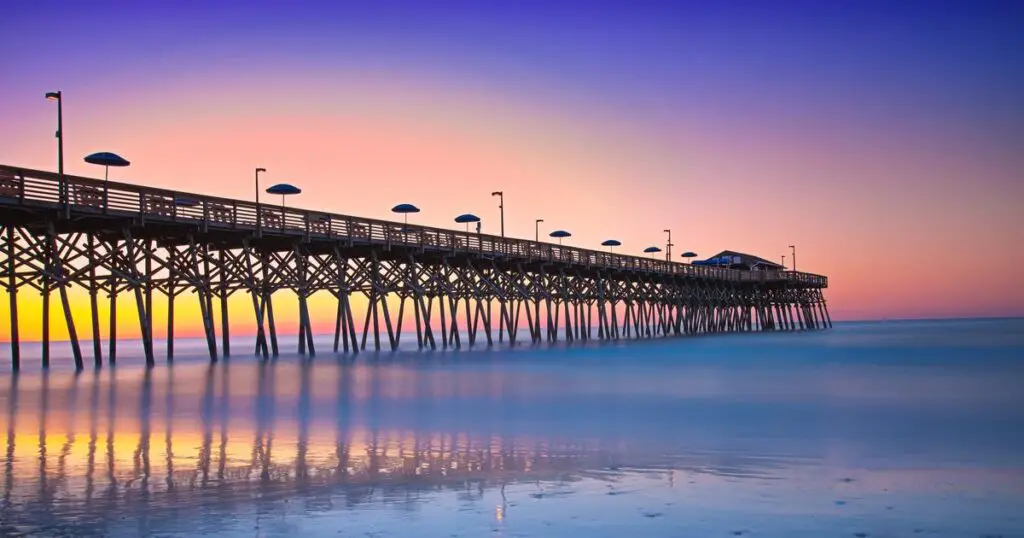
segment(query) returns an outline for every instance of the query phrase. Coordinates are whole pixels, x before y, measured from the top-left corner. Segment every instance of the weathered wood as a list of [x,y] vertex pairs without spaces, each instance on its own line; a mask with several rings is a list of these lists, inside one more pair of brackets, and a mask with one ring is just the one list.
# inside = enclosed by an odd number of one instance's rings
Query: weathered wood
[[[211,308],[209,279],[205,277],[197,278],[197,297],[199,302],[206,341],[211,363],[215,363],[218,360]],[[204,264],[199,264],[199,252],[202,247],[196,244],[194,238],[190,236],[190,252],[192,273],[195,275],[201,274],[200,267],[204,267],[208,276],[208,264],[204,253]]]
[[7,291],[9,295],[11,350],[12,370],[16,372],[20,370],[20,347],[18,313],[18,284],[16,279],[17,253],[14,231],[14,227],[7,227],[7,243],[6,247],[7,257]]
[[43,369],[48,369],[50,365],[50,294],[52,267],[52,255],[50,251],[51,247],[48,242],[45,248],[45,273],[42,277],[42,321],[41,364]]
[[67,283],[63,265],[56,242],[56,235],[52,221],[48,228],[47,239],[50,244],[50,253],[53,258],[51,265],[59,287],[59,293],[63,309],[69,339],[72,349],[73,358],[75,362],[76,370],[80,371],[84,368],[81,350],[67,292]]
[[[109,183],[111,197],[72,201],[73,226],[32,204],[46,203],[47,173],[28,171],[29,195],[0,205],[0,234],[12,324],[12,359],[19,359],[17,313],[19,287],[27,285],[43,294],[45,364],[50,360],[49,295],[55,290],[65,295],[70,287],[79,286],[89,293],[95,364],[101,365],[97,298],[100,289],[110,293],[110,362],[116,361],[116,296],[124,289],[134,293],[147,362],[151,362],[154,289],[168,296],[168,361],[174,357],[174,313],[177,294],[194,292],[197,296],[212,357],[216,357],[214,298],[219,299],[223,355],[230,356],[229,298],[234,291],[248,290],[257,322],[255,354],[278,355],[272,296],[277,290],[293,290],[299,299],[299,350],[314,353],[309,297],[326,290],[337,299],[333,349],[364,350],[372,322],[376,347],[380,350],[381,316],[393,351],[400,347],[408,301],[412,305],[417,347],[435,349],[435,316],[440,316],[442,347],[461,347],[463,334],[475,346],[479,336],[514,346],[524,306],[531,342],[585,342],[595,337],[604,340],[760,330],[813,330],[832,326],[822,289],[828,285],[825,276],[788,272],[746,272],[673,263],[513,239],[412,226],[395,235],[392,223],[287,209],[280,212],[288,221],[254,234],[255,207],[245,202],[189,195],[200,203],[194,206],[173,204],[180,194],[132,185]],[[349,296],[364,293],[369,300],[360,343]],[[72,176],[73,192],[86,192],[102,183]],[[124,199],[153,200],[157,202],[123,206]],[[392,319],[390,307],[398,299],[397,321]],[[64,318],[73,324],[68,304]],[[20,227],[10,225],[15,214]]]
[[167,361],[172,363],[174,356],[174,341],[175,325],[174,320],[175,316],[175,312],[174,308],[177,290],[176,289],[176,278],[174,266],[174,261],[176,257],[176,250],[172,249],[170,254],[171,262],[169,272],[167,288],[168,303],[167,322]]
[[230,344],[229,313],[228,301],[229,293],[227,283],[228,279],[225,261],[225,251],[221,250],[218,258],[220,274],[219,296],[222,332],[222,356],[226,358],[230,357]]
[[[111,275],[109,279],[110,284],[109,307],[108,318],[109,318],[108,341],[109,350],[108,353],[108,364],[112,365],[116,364],[117,356],[117,302],[118,282],[116,276]],[[116,242],[111,246],[116,249]]]
[[90,315],[94,365],[95,369],[102,367],[102,346],[100,333],[98,303],[99,281],[97,278],[95,253],[96,245],[94,236],[90,233],[87,237],[88,260],[89,268],[89,279],[87,285],[89,295],[90,307]]
[[[341,339],[342,330],[342,321],[344,316],[343,307],[343,302],[341,292],[336,293],[337,307],[334,333],[333,348],[334,353],[338,352]],[[348,353],[347,332],[346,334],[345,344],[344,349]]]

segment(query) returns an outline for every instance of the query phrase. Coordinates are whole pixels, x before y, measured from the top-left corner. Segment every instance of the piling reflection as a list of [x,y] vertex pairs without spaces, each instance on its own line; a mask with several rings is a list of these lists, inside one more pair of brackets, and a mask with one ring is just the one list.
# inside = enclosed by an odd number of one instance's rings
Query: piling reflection
[[[611,465],[614,455],[597,446],[542,438],[513,438],[477,431],[449,431],[380,427],[389,412],[380,370],[361,372],[343,367],[318,370],[308,362],[293,364],[220,365],[87,373],[56,382],[45,373],[36,378],[14,376],[9,379],[2,515],[5,522],[99,522],[109,515],[138,512],[141,517],[151,508],[200,505],[214,495],[219,503],[241,502],[253,495],[305,494],[312,505],[320,495],[341,495],[349,507],[373,500],[401,505],[419,492],[454,489],[467,498],[479,498],[485,487],[500,487],[513,480],[569,479],[574,472]],[[429,384],[415,383],[391,398],[423,398],[423,393],[438,390]],[[317,385],[326,373],[336,376],[330,384]],[[231,380],[237,369],[240,382]]]

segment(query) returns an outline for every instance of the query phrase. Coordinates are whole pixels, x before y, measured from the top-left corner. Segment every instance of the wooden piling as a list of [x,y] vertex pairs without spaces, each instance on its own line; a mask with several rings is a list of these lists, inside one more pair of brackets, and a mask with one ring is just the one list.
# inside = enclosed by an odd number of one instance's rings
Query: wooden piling
[[50,254],[53,258],[51,266],[59,288],[59,293],[63,309],[69,339],[75,364],[76,370],[80,371],[84,368],[81,350],[67,292],[68,284],[58,246],[53,223],[51,222],[48,228],[48,241],[50,245]]
[[96,275],[96,250],[95,239],[92,234],[87,234],[87,241],[88,260],[89,270],[89,278],[87,287],[89,295],[90,305],[90,315],[92,339],[94,364],[95,368],[102,368],[102,346],[100,333],[98,303],[99,282]]
[[43,369],[48,369],[50,364],[50,315],[49,311],[50,307],[50,294],[52,267],[52,259],[51,246],[48,241],[44,247],[44,257],[45,271],[42,277],[42,321],[41,364]]
[[219,295],[222,335],[222,355],[225,359],[230,357],[230,344],[229,313],[228,299],[230,294],[227,284],[228,281],[227,268],[225,261],[226,252],[221,250],[218,257],[220,274]]
[[20,370],[20,347],[18,313],[18,286],[16,268],[17,247],[14,228],[9,226],[6,230],[7,238],[7,289],[9,296],[11,347],[12,370],[16,372]]

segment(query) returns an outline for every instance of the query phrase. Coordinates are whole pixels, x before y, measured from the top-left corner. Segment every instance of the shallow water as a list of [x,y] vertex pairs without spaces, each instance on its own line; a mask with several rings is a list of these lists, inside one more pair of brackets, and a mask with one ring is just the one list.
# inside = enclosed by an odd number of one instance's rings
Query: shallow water
[[362,355],[354,364],[323,353],[311,362],[288,356],[266,364],[240,355],[210,367],[194,342],[195,357],[147,370],[130,360],[101,371],[0,374],[0,424],[5,437],[0,506],[0,534],[278,536],[483,536],[1024,536],[1024,320],[842,324],[828,332],[675,339],[573,348],[524,348],[455,353]]

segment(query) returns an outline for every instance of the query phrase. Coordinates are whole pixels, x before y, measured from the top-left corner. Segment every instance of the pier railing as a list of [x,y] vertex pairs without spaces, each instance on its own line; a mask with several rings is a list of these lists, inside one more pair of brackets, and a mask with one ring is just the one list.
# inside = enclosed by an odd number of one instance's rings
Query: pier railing
[[69,175],[64,175],[67,207],[61,198],[60,175],[50,172],[0,165],[0,207],[12,205],[66,210],[80,216],[130,217],[141,222],[176,223],[195,226],[204,231],[217,230],[249,231],[259,236],[291,236],[309,241],[322,240],[344,241],[352,245],[382,245],[388,248],[395,246],[445,253],[472,253],[487,257],[535,262],[539,261],[605,269],[738,282],[776,282],[787,281],[810,287],[827,287],[827,276],[789,271],[748,271],[719,267],[695,265],[534,241],[337,214],[245,201]]

